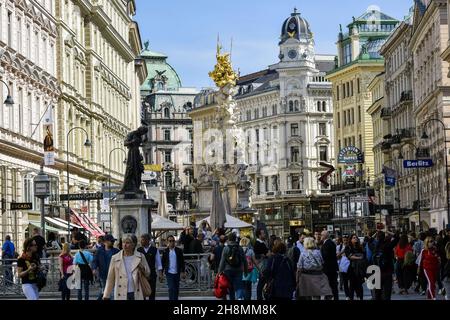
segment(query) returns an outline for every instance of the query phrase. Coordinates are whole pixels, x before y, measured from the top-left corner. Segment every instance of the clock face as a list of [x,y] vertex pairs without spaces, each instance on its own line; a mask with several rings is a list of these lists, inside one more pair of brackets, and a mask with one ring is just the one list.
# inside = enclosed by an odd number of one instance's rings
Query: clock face
[[297,57],[297,51],[295,50],[289,50],[288,54],[289,58],[293,59]]

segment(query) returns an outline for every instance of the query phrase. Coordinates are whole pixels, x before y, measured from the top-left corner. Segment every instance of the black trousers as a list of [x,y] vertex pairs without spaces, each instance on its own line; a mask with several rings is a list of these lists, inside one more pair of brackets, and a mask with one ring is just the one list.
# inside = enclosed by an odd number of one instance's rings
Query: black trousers
[[382,271],[381,278],[381,290],[375,289],[375,300],[391,300],[392,290],[393,281],[392,278],[392,273],[383,273]]
[[364,280],[357,276],[352,272],[350,272],[349,275],[350,288],[349,289],[349,298],[354,301],[355,292],[357,297],[361,300],[363,300],[363,284]]
[[244,285],[245,293],[245,299],[246,301],[250,301],[252,296],[252,282],[250,281],[243,281]]
[[343,286],[345,294],[346,297],[350,297],[349,282],[349,274],[347,273],[341,272],[340,274],[342,278]]
[[328,279],[329,284],[333,294],[334,300],[339,300],[338,280],[338,273],[336,272],[329,272],[331,273],[326,273],[326,275]]
[[261,275],[260,277],[257,286],[257,300],[264,300],[263,295],[263,288],[266,282],[264,278]]
[[152,290],[151,296],[145,299],[153,301],[155,300],[156,290],[156,282],[157,278],[155,275],[153,278],[153,276],[148,279],[148,280]]

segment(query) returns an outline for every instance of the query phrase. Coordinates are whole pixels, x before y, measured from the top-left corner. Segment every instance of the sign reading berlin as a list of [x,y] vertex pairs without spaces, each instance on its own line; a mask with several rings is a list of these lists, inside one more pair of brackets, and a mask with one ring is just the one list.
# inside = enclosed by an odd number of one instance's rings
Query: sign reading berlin
[[338,163],[349,164],[360,163],[364,163],[364,157],[362,152],[357,148],[353,146],[349,146],[340,150],[338,157]]

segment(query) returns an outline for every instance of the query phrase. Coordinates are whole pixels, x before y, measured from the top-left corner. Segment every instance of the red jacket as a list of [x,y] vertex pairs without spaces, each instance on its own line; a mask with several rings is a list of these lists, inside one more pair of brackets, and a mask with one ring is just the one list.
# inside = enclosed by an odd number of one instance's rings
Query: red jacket
[[423,250],[421,254],[420,266],[424,269],[428,271],[431,271],[436,272],[439,268],[439,258],[436,251],[434,250]]

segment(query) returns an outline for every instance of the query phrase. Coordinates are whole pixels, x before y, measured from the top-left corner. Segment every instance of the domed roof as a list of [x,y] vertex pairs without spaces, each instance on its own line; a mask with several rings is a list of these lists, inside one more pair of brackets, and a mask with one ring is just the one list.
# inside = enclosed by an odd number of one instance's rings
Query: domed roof
[[141,53],[140,57],[144,59],[145,61],[148,73],[148,77],[141,86],[141,91],[144,91],[148,93],[154,89],[155,84],[159,81],[163,81],[165,90],[169,90],[170,91],[179,89],[182,85],[179,76],[173,67],[166,61],[167,55],[161,53],[150,51],[148,48],[149,43],[146,41],[144,50]]
[[306,19],[302,18],[299,12],[298,13],[295,7],[294,11],[289,18],[287,18],[283,24],[282,28],[281,37],[281,43],[285,42],[288,38],[294,38],[298,40],[303,39],[311,39],[313,36],[308,22]]

